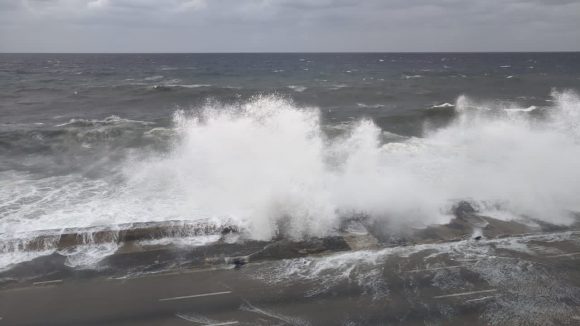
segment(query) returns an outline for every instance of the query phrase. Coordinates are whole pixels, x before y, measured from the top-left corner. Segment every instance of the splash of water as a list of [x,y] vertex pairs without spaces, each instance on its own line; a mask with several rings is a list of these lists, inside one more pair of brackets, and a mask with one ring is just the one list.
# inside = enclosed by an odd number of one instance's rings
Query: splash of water
[[183,112],[177,113],[175,119],[181,138],[169,157],[130,165],[130,187],[147,193],[170,194],[182,214],[194,211],[207,216],[232,218],[248,229],[251,237],[265,240],[280,232],[296,237],[324,235],[334,231],[341,219],[356,213],[368,214],[374,218],[425,224],[444,223],[450,219],[450,206],[458,200],[468,199],[489,213],[505,218],[527,216],[555,223],[571,222],[571,212],[580,210],[580,169],[580,99],[573,92],[554,94],[555,105],[548,109],[548,117],[543,120],[533,119],[524,111],[517,115],[492,105],[474,103],[461,96],[456,103],[458,118],[450,126],[426,133],[424,138],[412,138],[403,142],[382,144],[380,140],[381,130],[368,119],[355,123],[347,135],[329,140],[321,131],[319,112],[313,108],[298,108],[288,101],[274,97],[261,97],[237,107],[208,106],[201,114],[188,116]]
[[450,207],[459,200],[470,200],[487,213],[502,218],[531,217],[555,223],[570,223],[572,213],[580,210],[580,104],[580,99],[574,92],[554,93],[553,107],[543,108],[547,115],[541,119],[533,117],[532,113],[490,103],[476,103],[462,96],[456,102],[457,119],[446,127],[425,132],[425,136],[384,143],[383,131],[371,121],[363,119],[351,125],[344,135],[332,138],[325,136],[317,108],[299,108],[289,101],[273,96],[265,96],[234,106],[208,105],[199,113],[176,112],[175,117],[176,142],[169,154],[124,162],[122,183],[101,179],[88,179],[76,174],[37,179],[15,172],[3,172],[4,187],[0,193],[2,203],[0,233],[12,235],[22,231],[146,221],[214,219],[217,223],[226,219],[236,223],[254,239],[268,239],[280,233],[295,238],[326,235],[335,231],[343,218],[361,214],[393,223],[431,224],[448,222],[451,217]]

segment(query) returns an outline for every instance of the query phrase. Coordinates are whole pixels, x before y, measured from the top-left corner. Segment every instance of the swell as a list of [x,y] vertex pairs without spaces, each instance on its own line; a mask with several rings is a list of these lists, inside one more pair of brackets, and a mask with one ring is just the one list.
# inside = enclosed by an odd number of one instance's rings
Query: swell
[[38,169],[48,169],[50,165],[57,166],[70,170],[76,170],[104,157],[112,158],[118,156],[122,156],[133,149],[162,151],[167,150],[170,138],[174,135],[171,129],[163,127],[157,123],[124,119],[114,116],[110,116],[103,119],[71,119],[67,122],[55,124],[41,123],[33,124],[3,125],[0,131],[0,153],[2,157],[0,161],[0,171],[7,170],[30,170],[31,166],[27,162],[37,161]]

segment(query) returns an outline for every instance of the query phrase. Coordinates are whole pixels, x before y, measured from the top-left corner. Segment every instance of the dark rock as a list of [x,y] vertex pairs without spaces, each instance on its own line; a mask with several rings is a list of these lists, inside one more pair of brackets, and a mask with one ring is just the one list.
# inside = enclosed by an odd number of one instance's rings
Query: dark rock
[[461,201],[454,207],[453,212],[456,217],[461,218],[467,218],[472,215],[477,213],[476,209],[472,206],[472,204],[466,201]]
[[236,269],[240,268],[248,262],[246,258],[244,257],[237,257],[232,260],[232,264],[234,264]]
[[240,231],[234,226],[227,226],[222,229],[221,234],[224,235],[235,233],[237,233]]

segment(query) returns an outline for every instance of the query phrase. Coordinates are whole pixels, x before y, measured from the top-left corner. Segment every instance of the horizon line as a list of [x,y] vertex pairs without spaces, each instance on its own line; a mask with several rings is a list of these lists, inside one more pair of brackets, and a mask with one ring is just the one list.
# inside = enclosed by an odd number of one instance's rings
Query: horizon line
[[8,51],[6,52],[0,51],[0,54],[495,54],[536,53],[580,53],[580,50],[561,50],[555,51],[549,50],[551,51],[306,51],[302,52],[298,51],[287,52],[275,51],[266,51],[262,52],[258,51],[222,52],[157,52],[14,52]]

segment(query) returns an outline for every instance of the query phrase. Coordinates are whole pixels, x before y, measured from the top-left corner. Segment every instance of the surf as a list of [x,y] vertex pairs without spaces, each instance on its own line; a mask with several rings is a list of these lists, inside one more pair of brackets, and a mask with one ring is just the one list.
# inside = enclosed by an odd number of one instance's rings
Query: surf
[[[4,239],[50,230],[98,227],[145,222],[182,221],[205,221],[211,225],[231,225],[241,232],[242,239],[267,240],[284,237],[296,240],[336,234],[345,220],[360,216],[389,228],[416,227],[448,223],[453,217],[453,208],[459,201],[467,201],[481,213],[498,219],[535,221],[556,224],[571,224],[580,208],[580,115],[580,98],[573,92],[554,92],[550,107],[520,110],[513,104],[475,101],[466,96],[459,97],[454,105],[456,117],[449,125],[435,129],[426,126],[422,137],[389,137],[370,119],[361,119],[343,126],[341,132],[328,136],[319,108],[297,105],[288,99],[273,95],[258,96],[246,101],[233,104],[210,102],[194,110],[179,110],[174,114],[170,145],[166,151],[131,152],[120,162],[112,162],[109,177],[89,177],[77,171],[45,177],[21,171],[2,171],[0,238]],[[17,259],[13,250],[4,259],[9,262]],[[42,253],[57,250],[46,247]]]

